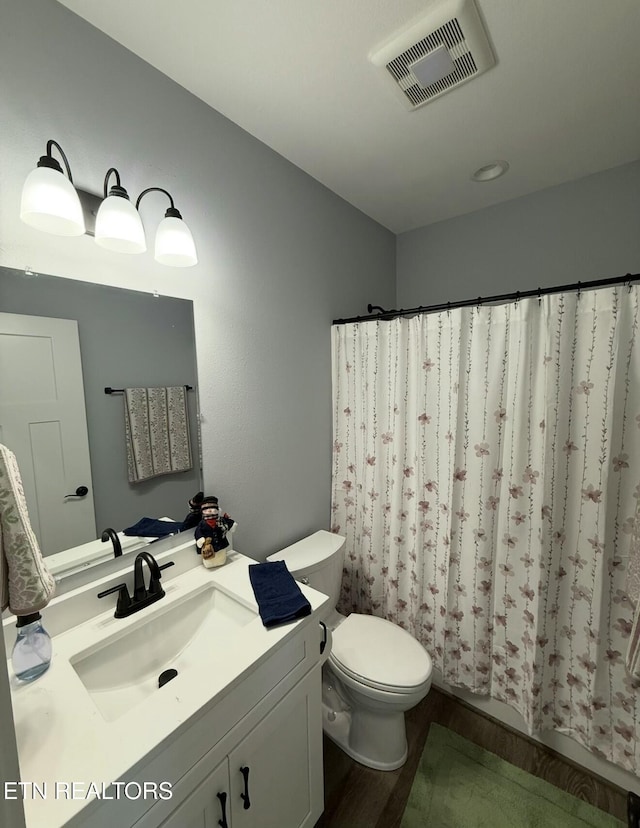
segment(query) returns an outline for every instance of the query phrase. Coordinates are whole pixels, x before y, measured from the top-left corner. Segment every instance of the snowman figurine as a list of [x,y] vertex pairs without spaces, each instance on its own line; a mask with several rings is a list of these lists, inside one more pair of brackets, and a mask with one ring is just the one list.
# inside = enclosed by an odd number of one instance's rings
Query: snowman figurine
[[196,545],[204,566],[210,568],[221,566],[225,564],[227,555],[226,551],[230,544],[227,536],[237,524],[225,513],[220,517],[218,501],[217,497],[209,496],[203,498],[200,504],[201,518],[195,530]]

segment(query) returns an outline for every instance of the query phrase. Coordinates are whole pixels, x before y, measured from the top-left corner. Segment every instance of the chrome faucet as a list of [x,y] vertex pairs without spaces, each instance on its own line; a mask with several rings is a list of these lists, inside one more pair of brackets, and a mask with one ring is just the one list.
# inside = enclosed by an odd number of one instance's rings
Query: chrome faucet
[[[145,550],[137,554],[134,564],[134,591],[131,597],[126,583],[119,584],[98,594],[97,598],[101,598],[118,591],[118,598],[114,618],[121,618],[126,617],[161,599],[165,594],[160,582],[162,570],[174,565],[173,560],[160,567],[152,554]],[[144,583],[143,562],[146,562],[150,572],[148,589]]]
[[113,546],[114,554],[114,558],[122,556],[122,551],[121,544],[116,532],[111,528],[106,528],[102,533],[101,539],[103,543],[111,540]]

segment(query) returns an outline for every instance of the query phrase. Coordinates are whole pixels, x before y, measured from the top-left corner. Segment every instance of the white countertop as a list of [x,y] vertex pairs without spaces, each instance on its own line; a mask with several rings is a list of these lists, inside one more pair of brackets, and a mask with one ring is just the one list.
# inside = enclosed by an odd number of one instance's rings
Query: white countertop
[[[234,551],[223,567],[211,569],[198,565],[172,579],[163,579],[165,598],[127,618],[115,620],[112,607],[87,621],[54,637],[51,668],[39,679],[26,686],[17,681],[9,664],[15,725],[22,782],[44,786],[46,800],[32,790],[27,791],[24,800],[27,828],[59,828],[89,803],[84,799],[53,799],[56,782],[78,783],[83,791],[92,783],[97,786],[127,779],[126,772],[189,719],[223,695],[232,684],[236,683],[307,619],[267,630],[260,619],[248,573],[248,565],[257,562]],[[105,721],[68,659],[113,634],[135,626],[154,613],[181,599],[195,588],[210,581],[256,612],[256,616],[226,643],[217,641],[215,670],[203,653],[203,660],[172,680],[162,692],[152,695],[114,721]],[[300,585],[314,612],[328,600],[324,595]],[[87,588],[96,592],[103,587],[99,584]],[[222,645],[224,658],[219,657]]]

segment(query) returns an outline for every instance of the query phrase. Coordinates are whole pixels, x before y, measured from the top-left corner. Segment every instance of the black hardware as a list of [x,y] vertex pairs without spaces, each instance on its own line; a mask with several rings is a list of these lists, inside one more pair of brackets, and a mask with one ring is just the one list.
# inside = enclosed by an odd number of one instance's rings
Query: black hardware
[[73,494],[69,494],[64,496],[64,498],[75,497],[83,497],[87,495],[89,490],[86,486],[79,486]]
[[226,803],[227,795],[225,792],[217,793],[217,798],[219,799],[220,803],[222,818],[218,821],[218,825],[222,828],[228,828],[228,825],[226,817]]
[[[393,309],[385,310],[379,306],[368,305],[368,315],[342,319],[335,319],[332,324],[339,324],[352,323],[374,319],[383,319],[387,320],[401,316],[410,316],[422,313],[430,313],[464,307],[477,306],[481,304],[507,302],[535,296],[539,299],[543,295],[612,286],[618,284],[629,284],[640,279],[640,273],[622,276],[568,284],[555,287],[541,288],[519,292],[502,294],[488,297],[435,304],[430,306],[421,306],[409,309]],[[376,313],[372,313],[375,309]]]
[[245,766],[240,768],[240,772],[242,773],[244,780],[245,788],[245,792],[240,795],[244,803],[243,808],[246,810],[250,808],[251,806],[248,787],[249,767]]
[[169,198],[170,206],[165,213],[165,217],[174,217],[180,219],[182,219],[181,213],[175,207],[174,201],[170,193],[165,189],[158,187],[151,187],[142,191],[138,197],[135,207],[138,211],[141,200],[144,196],[150,192],[156,191],[164,194]]
[[[133,597],[129,595],[127,585],[123,583],[99,593],[97,597],[101,598],[118,591],[119,595],[114,616],[116,618],[123,618],[135,613],[161,599],[165,594],[160,584],[162,570],[174,565],[173,560],[160,567],[149,552],[145,550],[137,554],[134,564],[134,592]],[[144,586],[143,564],[145,560],[150,570],[149,589]]]
[[[109,196],[115,196],[122,197],[129,201],[129,197],[126,190],[122,187],[119,173],[117,169],[112,167],[107,170],[104,181],[104,196],[105,200]],[[115,174],[116,184],[109,189],[108,188],[108,183],[112,174]]]
[[98,598],[102,598],[110,594],[117,592],[119,593],[116,608],[114,615],[115,618],[121,618],[126,617],[137,610],[131,609],[132,604],[126,583],[122,583],[103,591],[97,595]]
[[627,810],[628,828],[639,828],[640,824],[640,797],[631,791],[629,791],[627,798]]
[[[104,394],[109,395],[116,393],[124,393],[125,389],[120,388],[104,387]],[[185,390],[189,391],[194,389],[189,385],[185,385]]]
[[[157,599],[162,597],[165,593],[160,584],[161,575],[161,571],[175,564],[171,561],[161,566],[159,566],[150,551],[142,550],[136,557],[134,565],[134,601],[139,600],[145,600],[153,596]],[[150,572],[149,588],[145,588],[143,570],[143,562],[147,562]]]
[[55,140],[51,139],[47,141],[46,150],[46,156],[41,156],[37,164],[37,167],[45,167],[53,169],[62,173],[62,169],[58,161],[52,157],[51,150],[55,146],[61,154],[65,167],[69,181],[73,183],[70,167],[66,156],[60,145]]
[[170,681],[178,675],[178,671],[174,668],[169,668],[161,673],[158,678],[158,687],[160,688]]
[[320,621],[319,623],[323,630],[323,639],[320,645],[320,654],[324,654],[323,653],[326,647],[327,641],[327,628],[324,622]]
[[[133,597],[134,601],[141,601],[151,593],[163,592],[160,582],[161,577],[159,567],[154,557],[146,550],[137,554],[134,564],[134,592]],[[143,568],[143,562],[146,562],[150,570],[149,589],[145,587]]]
[[116,532],[111,528],[106,528],[102,533],[101,538],[102,542],[106,542],[111,540],[113,546],[114,554],[114,558],[122,556],[122,550],[120,540]]

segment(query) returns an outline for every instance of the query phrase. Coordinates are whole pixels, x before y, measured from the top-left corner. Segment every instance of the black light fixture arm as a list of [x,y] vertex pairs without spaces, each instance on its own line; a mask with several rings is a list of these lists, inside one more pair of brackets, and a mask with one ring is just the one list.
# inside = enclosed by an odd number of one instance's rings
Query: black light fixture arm
[[170,193],[165,189],[157,187],[150,187],[141,192],[136,202],[136,208],[138,210],[141,199],[150,192],[155,191],[164,193],[170,199],[170,206],[165,213],[165,217],[173,217],[182,219],[180,212],[175,207],[173,199]]
[[[123,197],[129,200],[129,197],[126,190],[122,187],[119,173],[117,169],[111,166],[108,170],[105,176],[104,183],[104,196],[105,200],[109,196],[118,196]],[[116,180],[116,184],[109,189],[108,186],[108,182],[111,175],[115,175]]]
[[46,147],[46,155],[40,157],[37,167],[47,167],[53,169],[62,173],[62,168],[57,160],[52,157],[52,148],[55,146],[59,152],[63,160],[68,178],[71,183],[73,183],[72,175],[71,172],[67,157],[59,144],[54,139],[48,139]]

